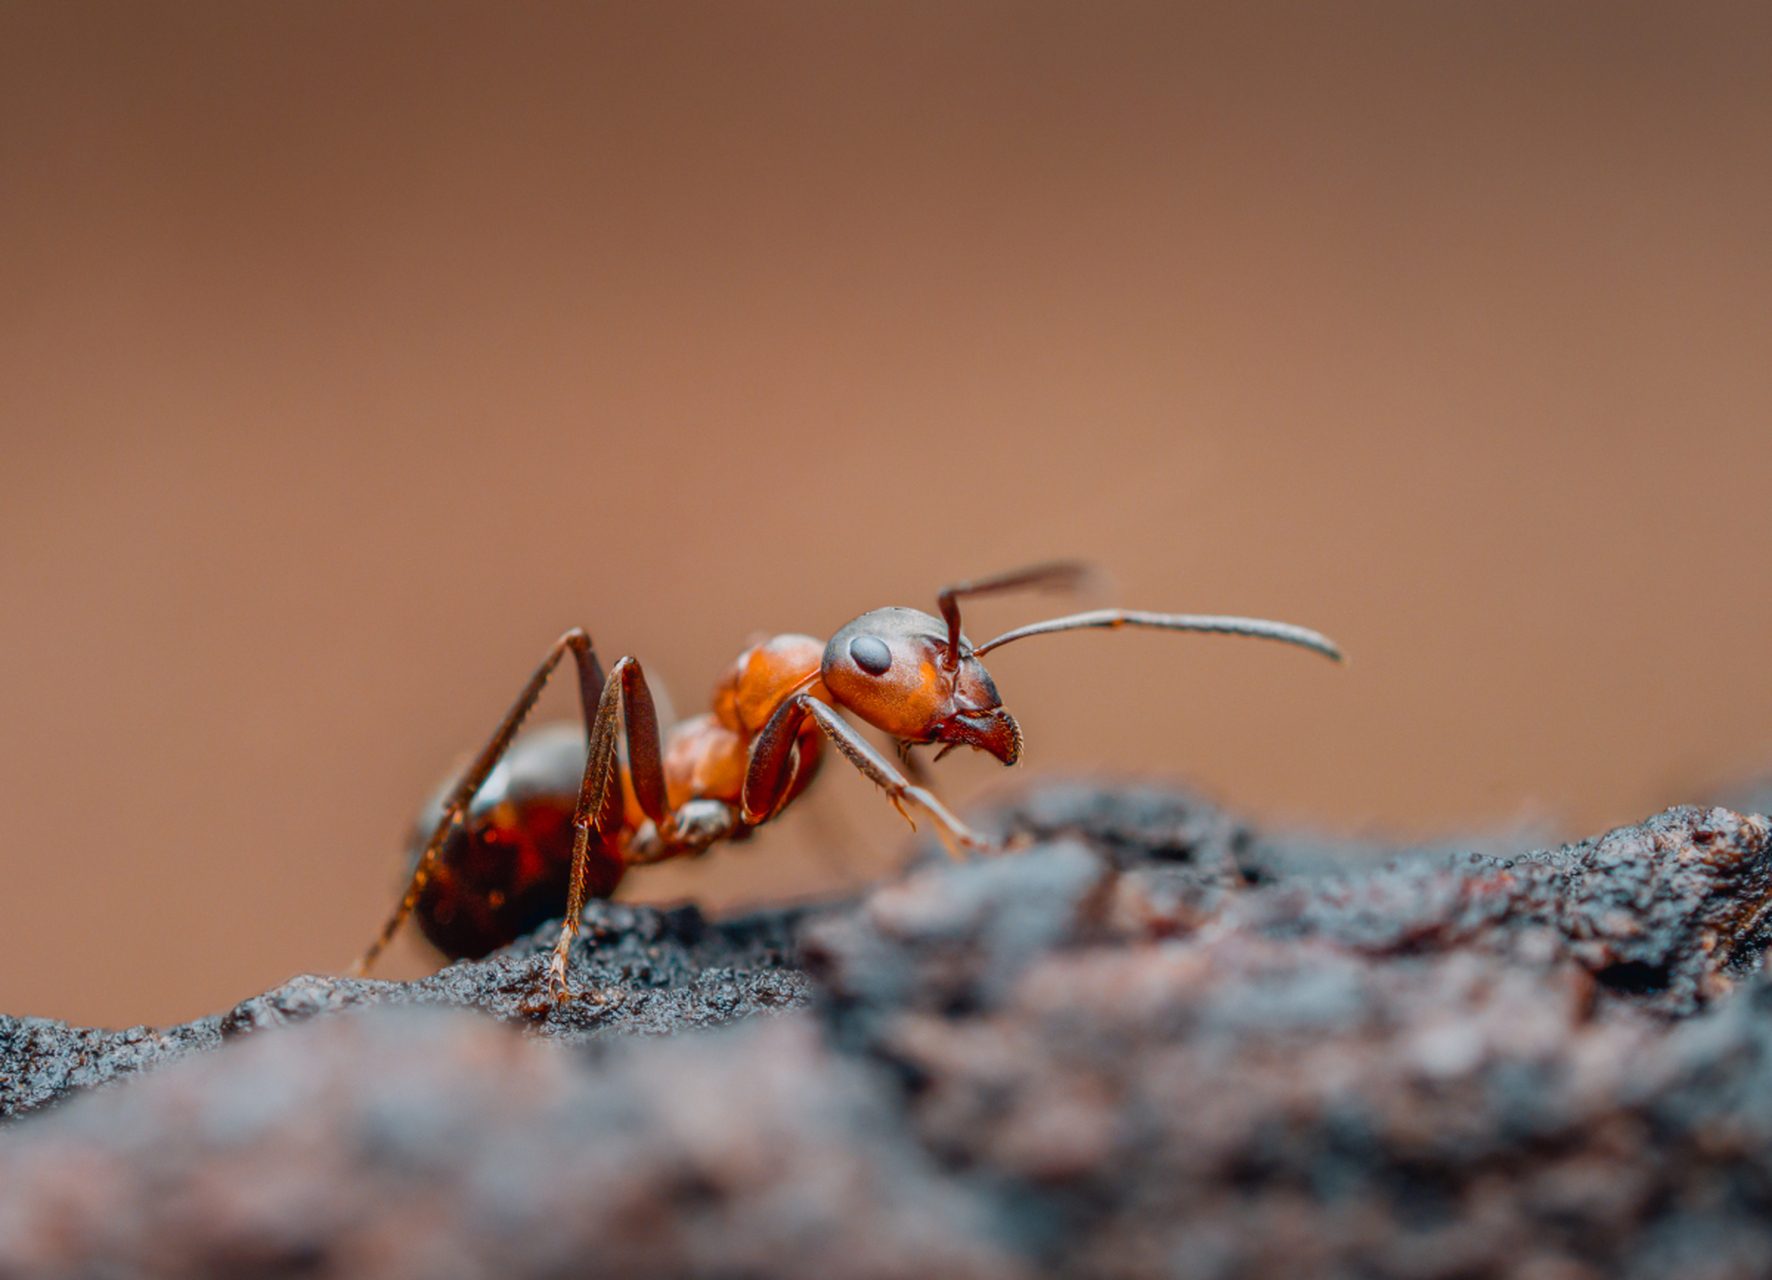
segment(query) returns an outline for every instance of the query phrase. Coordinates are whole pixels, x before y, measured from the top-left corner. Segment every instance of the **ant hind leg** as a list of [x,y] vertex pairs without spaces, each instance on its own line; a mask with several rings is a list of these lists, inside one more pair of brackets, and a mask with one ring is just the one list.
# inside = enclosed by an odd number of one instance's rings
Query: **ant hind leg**
[[414,908],[435,872],[438,856],[452,828],[465,818],[472,801],[505,753],[556,667],[569,651],[574,656],[580,678],[581,695],[588,712],[599,703],[606,682],[586,631],[574,627],[555,642],[491,737],[451,791],[440,816],[417,861],[402,898],[374,940],[351,969],[355,976],[365,975]]

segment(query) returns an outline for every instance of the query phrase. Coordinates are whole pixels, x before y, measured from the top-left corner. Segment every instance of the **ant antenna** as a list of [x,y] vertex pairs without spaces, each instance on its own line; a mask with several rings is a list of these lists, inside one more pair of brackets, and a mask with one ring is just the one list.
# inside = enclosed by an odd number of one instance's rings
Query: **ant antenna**
[[938,595],[939,611],[947,623],[948,635],[941,664],[950,671],[958,667],[961,627],[958,601],[961,597],[986,594],[1029,587],[1044,590],[1076,590],[1088,582],[1094,572],[1090,565],[1074,561],[1052,561],[985,578],[960,582],[944,587]]
[[[1224,633],[1271,639],[1309,649],[1339,662],[1346,660],[1339,646],[1321,633],[1296,625],[1259,619],[1223,616],[1165,614],[1115,609],[1106,609],[1076,614],[1035,623],[1012,630],[974,649],[974,657],[981,657],[991,650],[1011,642],[1031,636],[1071,630],[1098,628],[1115,629],[1128,626],[1184,631]],[[957,636],[957,623],[950,632]]]

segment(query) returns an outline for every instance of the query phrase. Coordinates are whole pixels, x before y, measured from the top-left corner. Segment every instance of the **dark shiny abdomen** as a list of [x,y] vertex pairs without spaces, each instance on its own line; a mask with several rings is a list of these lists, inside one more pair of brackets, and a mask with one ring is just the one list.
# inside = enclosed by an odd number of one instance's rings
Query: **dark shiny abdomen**
[[[422,933],[448,958],[479,958],[562,915],[567,897],[573,835],[572,820],[575,796],[535,796],[501,802],[453,832],[443,847],[437,871],[422,893],[416,911]],[[588,864],[588,897],[610,897],[626,869],[609,850],[593,847]]]
[[[574,726],[544,726],[519,737],[481,790],[465,823],[458,825],[443,845],[435,872],[421,894],[415,911],[422,934],[449,959],[479,958],[562,916],[566,904],[573,839],[572,818],[585,761],[584,731]],[[613,850],[600,843],[592,846],[587,868],[587,898],[610,897],[621,880],[626,867]],[[415,860],[442,811],[443,795],[434,796],[416,826],[411,857]]]

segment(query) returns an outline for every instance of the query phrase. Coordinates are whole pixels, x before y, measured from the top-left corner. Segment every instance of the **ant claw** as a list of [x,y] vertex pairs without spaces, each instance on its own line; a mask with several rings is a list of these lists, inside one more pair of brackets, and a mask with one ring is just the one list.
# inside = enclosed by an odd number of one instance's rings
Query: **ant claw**
[[567,957],[564,951],[556,950],[550,958],[539,997],[525,1002],[524,1011],[540,1018],[573,1002],[583,1002],[611,1008],[619,1005],[626,999],[622,988],[592,985],[576,993],[567,982]]
[[566,957],[561,951],[555,951],[548,965],[545,981],[546,998],[555,1006],[563,1006],[573,997],[566,980]]

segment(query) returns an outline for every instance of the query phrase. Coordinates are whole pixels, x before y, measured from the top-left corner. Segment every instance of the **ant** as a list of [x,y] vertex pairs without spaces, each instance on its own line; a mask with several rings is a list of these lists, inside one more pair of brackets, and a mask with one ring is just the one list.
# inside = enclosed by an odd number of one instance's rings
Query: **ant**
[[[989,651],[1027,637],[1077,629],[1135,627],[1265,637],[1342,659],[1335,642],[1301,626],[1257,619],[1103,609],[1029,623],[975,648],[961,632],[960,599],[1015,589],[1074,589],[1089,571],[1079,562],[1053,562],[946,586],[937,595],[940,618],[904,606],[872,610],[842,626],[828,642],[791,634],[766,639],[743,652],[717,681],[711,712],[683,721],[662,738],[653,697],[638,660],[625,655],[605,674],[585,630],[573,627],[554,643],[485,747],[447,793],[415,863],[405,894],[354,970],[366,971],[415,908],[427,935],[449,955],[485,954],[551,915],[564,878],[567,908],[547,972],[546,992],[556,1004],[567,1001],[566,960],[587,896],[609,897],[629,867],[703,853],[716,842],[744,839],[802,794],[817,772],[826,738],[905,815],[906,800],[928,813],[951,855],[991,849],[923,784],[912,746],[940,743],[936,760],[963,744],[1013,766],[1022,754],[1022,736],[980,660]],[[535,747],[512,752],[513,738],[554,670],[570,652],[577,667],[588,743],[534,735]],[[844,709],[896,740],[902,772],[838,713]],[[571,857],[563,859],[566,831],[571,830]],[[577,775],[576,801],[565,799]]]

